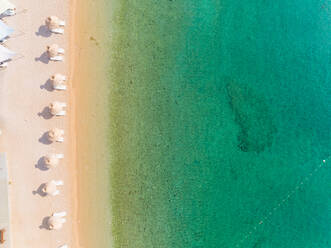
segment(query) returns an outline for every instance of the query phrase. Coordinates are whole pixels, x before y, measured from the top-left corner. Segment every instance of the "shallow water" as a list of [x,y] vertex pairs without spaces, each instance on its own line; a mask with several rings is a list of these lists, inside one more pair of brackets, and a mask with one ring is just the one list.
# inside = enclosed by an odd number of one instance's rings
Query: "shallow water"
[[275,2],[239,0],[215,0],[191,1],[113,0],[111,5],[113,16],[108,20],[112,28],[110,48],[111,64],[109,74],[111,127],[110,138],[113,227],[115,247],[211,247],[275,247],[279,248],[330,247],[331,239],[331,186],[330,162],[331,150],[330,129],[331,125],[330,78],[330,2],[317,0]]

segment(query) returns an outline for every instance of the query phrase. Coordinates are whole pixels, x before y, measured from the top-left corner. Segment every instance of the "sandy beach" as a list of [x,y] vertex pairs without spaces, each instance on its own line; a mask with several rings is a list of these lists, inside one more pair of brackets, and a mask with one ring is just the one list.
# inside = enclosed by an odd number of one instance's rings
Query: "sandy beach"
[[[80,235],[79,240],[80,247],[105,247],[109,248],[114,246],[112,238],[111,221],[110,165],[109,160],[109,130],[111,126],[109,112],[109,84],[111,83],[109,77],[109,48],[110,50],[109,37],[104,36],[110,32],[111,28],[108,21],[112,1],[99,0],[97,1],[78,1],[75,10],[75,33],[74,44],[72,44],[75,56],[74,69],[74,76],[71,87],[74,91],[75,99],[77,110],[75,114],[76,123],[75,127],[76,137],[76,156],[78,187],[77,185],[78,205],[78,233],[83,234],[88,233],[88,235]],[[99,14],[92,13],[97,9]]]
[[[69,36],[73,28],[70,14],[73,10],[75,0],[56,0],[52,1],[34,0],[12,0],[17,7],[17,15],[3,19],[7,24],[15,29],[14,35],[5,43],[8,48],[18,53],[17,57],[10,62],[8,68],[0,71],[0,125],[3,133],[0,140],[0,150],[7,153],[10,185],[9,191],[11,218],[12,247],[45,247],[56,248],[66,243],[71,247],[78,247],[77,222],[76,174],[75,161],[74,99],[70,83],[73,72],[73,53],[70,48],[73,35]],[[64,35],[49,34],[44,25],[46,16],[55,15],[67,22]],[[67,211],[67,221],[61,230],[46,230],[45,225],[45,218],[58,211]],[[60,195],[43,197],[36,192],[40,185],[52,180],[63,180],[65,185],[60,187]],[[46,46],[54,43],[58,44],[66,50],[64,62],[49,62],[44,54]],[[54,101],[67,102],[67,116],[49,118],[43,109]],[[64,91],[51,91],[48,80],[53,73],[61,73],[68,76],[68,89]],[[64,158],[56,169],[44,170],[41,165],[41,158],[48,153],[64,153]],[[44,133],[55,127],[65,129],[64,142],[47,144],[43,138]]]

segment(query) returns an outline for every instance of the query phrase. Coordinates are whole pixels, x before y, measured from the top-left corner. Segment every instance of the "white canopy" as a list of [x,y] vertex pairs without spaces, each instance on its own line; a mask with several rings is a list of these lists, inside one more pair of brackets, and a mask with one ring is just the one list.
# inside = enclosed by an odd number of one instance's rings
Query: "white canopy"
[[55,194],[57,190],[57,186],[55,182],[54,181],[50,181],[50,182],[45,184],[42,190],[45,193],[51,195],[55,195]]
[[1,40],[7,37],[8,36],[13,33],[14,29],[13,29],[9,27],[1,21],[0,22],[0,40]]
[[17,54],[8,49],[0,45],[0,63],[8,60],[12,58]]
[[16,8],[14,4],[13,4],[7,0],[0,0],[0,14],[4,13],[6,10],[10,9],[14,9]]
[[59,158],[54,154],[49,154],[51,155],[46,155],[44,158],[44,162],[46,166],[46,167],[50,168],[48,167],[55,167],[57,166],[59,162]]
[[50,229],[52,230],[55,229],[53,230],[58,230],[62,228],[63,224],[66,221],[63,218],[55,216],[51,216],[48,220],[48,223],[47,223]]

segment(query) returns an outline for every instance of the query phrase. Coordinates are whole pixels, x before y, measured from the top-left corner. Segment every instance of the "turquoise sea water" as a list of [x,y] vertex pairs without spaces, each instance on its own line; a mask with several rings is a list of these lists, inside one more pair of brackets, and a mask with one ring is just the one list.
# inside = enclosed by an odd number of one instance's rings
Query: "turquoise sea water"
[[143,0],[112,0],[111,5],[113,16],[108,20],[112,28],[110,49],[111,65],[109,72],[111,93],[110,98],[110,113],[111,117],[110,138],[113,227],[115,247],[228,248],[234,247],[257,248],[331,248],[331,120],[330,48],[331,34],[330,23],[331,5],[329,0],[256,1],[250,0],[173,0],[165,1]]

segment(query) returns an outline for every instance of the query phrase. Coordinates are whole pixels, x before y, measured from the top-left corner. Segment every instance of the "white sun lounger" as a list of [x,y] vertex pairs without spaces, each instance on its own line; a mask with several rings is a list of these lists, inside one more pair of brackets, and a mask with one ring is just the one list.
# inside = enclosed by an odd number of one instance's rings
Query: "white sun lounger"
[[64,34],[64,29],[60,28],[55,28],[57,29],[53,29],[49,30],[53,33],[58,34]]
[[62,77],[60,78],[64,81],[68,80],[67,79],[65,75],[58,75]]
[[[66,111],[64,110],[60,111],[60,112],[55,115],[57,116],[62,116],[66,115]],[[63,108],[67,107],[67,105],[64,101],[63,103],[62,101],[61,106]]]
[[51,195],[54,196],[59,195],[61,193],[59,192],[61,191],[57,190]]
[[57,180],[59,181],[52,181],[54,182],[56,186],[63,186],[64,184],[65,183],[61,180]]
[[62,137],[56,140],[56,141],[61,143],[64,142],[64,138]]
[[57,116],[65,116],[66,115],[66,111],[64,110],[60,111],[60,112],[55,115]]
[[66,24],[67,23],[63,20],[59,22],[60,27],[61,26],[65,26]]
[[65,52],[66,51],[62,48],[58,48],[57,52],[60,54],[64,54]]
[[[64,218],[60,218],[59,221],[62,225],[63,224],[66,222],[66,219]],[[53,216],[54,216],[54,215],[53,214]]]
[[60,159],[64,158],[64,154],[55,154],[55,157],[59,159]]
[[63,59],[63,56],[53,56],[55,57],[50,57],[50,60],[53,61],[63,61],[64,57]]
[[67,86],[66,88],[66,85],[60,85],[52,87],[57,90],[66,90]]
[[53,216],[60,217],[64,217],[68,214],[64,211],[62,212],[56,212],[51,215]]

